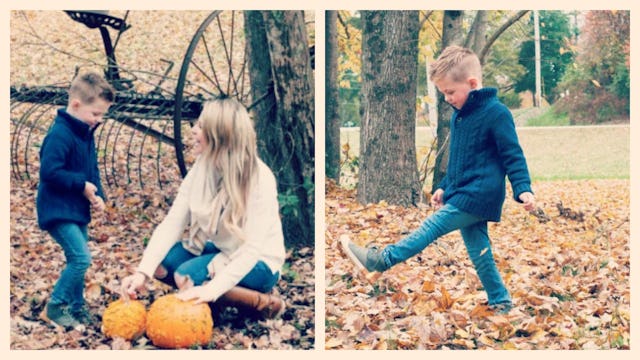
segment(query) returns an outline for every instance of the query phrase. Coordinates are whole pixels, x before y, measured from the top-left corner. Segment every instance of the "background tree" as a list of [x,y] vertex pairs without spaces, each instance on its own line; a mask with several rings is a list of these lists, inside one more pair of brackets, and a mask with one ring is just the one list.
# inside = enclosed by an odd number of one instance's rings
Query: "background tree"
[[256,128],[259,139],[259,152],[262,159],[273,169],[278,181],[279,200],[283,219],[283,228],[287,246],[314,246],[314,95],[313,76],[308,48],[308,40],[303,11],[245,11],[245,30],[247,35],[252,95],[254,99],[263,98],[260,104],[254,108]]
[[419,26],[419,13],[415,11],[363,11],[362,16],[362,71],[360,149],[360,167],[358,176],[357,197],[359,202],[364,204],[385,200],[390,203],[406,206],[416,204],[420,197],[415,146],[415,132],[418,38]]
[[470,48],[474,52],[479,55],[487,42],[486,33],[487,35],[488,19],[488,11],[484,10],[477,11],[470,29],[465,40],[464,47]]
[[[453,113],[453,108],[446,102],[442,93],[438,92],[437,98],[438,114],[437,137],[437,156],[435,162],[433,179],[432,192],[435,190],[446,174],[446,169],[448,162],[449,153],[448,148],[448,142],[450,130],[450,119]],[[463,11],[445,11],[443,19],[441,50],[451,45],[463,45]],[[476,36],[483,36],[479,34]]]
[[528,40],[529,33],[528,28],[528,17],[523,16],[529,11],[520,11],[507,15],[506,21],[501,22],[505,15],[502,11],[495,11],[489,16],[493,19],[488,24],[501,23],[496,30],[490,29],[491,35],[484,48],[479,54],[483,67],[483,87],[498,87],[498,97],[508,108],[515,109],[521,107],[521,100],[519,95],[515,90],[515,84],[523,75],[526,69],[518,61],[519,50],[523,41]]
[[339,183],[340,173],[340,125],[338,91],[338,74],[337,61],[338,57],[337,34],[337,11],[333,10],[326,11],[325,24],[325,55],[326,59],[325,68],[325,172],[327,177]]
[[[541,60],[542,92],[545,99],[551,103],[555,101],[559,95],[557,88],[557,84],[561,80],[566,68],[573,60],[573,56],[570,50],[570,40],[572,36],[570,31],[568,15],[561,11],[539,11],[540,23],[540,44]],[[535,93],[535,45],[533,35],[534,29],[531,25],[530,35],[530,39],[522,43],[520,51],[519,60],[520,64],[527,70],[524,75],[516,84],[516,92],[530,91]]]
[[568,112],[571,123],[576,124],[589,124],[629,118],[630,90],[630,11],[623,11],[608,10],[604,11],[591,11],[587,12],[577,46],[577,56],[575,66],[569,68],[560,86],[566,91],[565,95],[558,103],[558,111]]
[[359,12],[351,12],[343,10],[337,12],[337,44],[339,53],[337,62],[338,76],[339,115],[342,126],[360,126],[360,116],[359,111],[360,107],[361,67],[361,42],[362,38]]

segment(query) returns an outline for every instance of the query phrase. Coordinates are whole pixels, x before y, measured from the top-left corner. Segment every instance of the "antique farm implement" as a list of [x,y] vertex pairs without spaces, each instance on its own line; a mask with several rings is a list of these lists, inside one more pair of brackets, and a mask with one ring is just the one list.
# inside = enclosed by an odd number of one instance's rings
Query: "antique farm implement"
[[[115,49],[122,34],[131,27],[127,22],[128,12],[121,18],[111,16],[107,11],[65,11],[70,18],[100,32],[106,57],[104,75],[117,91],[116,99],[105,120],[95,133],[103,182],[111,187],[138,181],[141,187],[155,178],[160,187],[176,178],[171,172],[184,176],[191,160],[188,153],[190,125],[198,118],[203,100],[223,96],[235,97],[250,108],[254,105],[250,97],[248,66],[245,54],[243,19],[241,12],[217,10],[210,13],[199,26],[184,53],[178,75],[169,76],[175,62],[163,60],[167,65],[165,72],[145,77],[155,79],[155,84],[145,80],[146,92],[136,91],[139,70],[133,71],[121,68],[116,59]],[[33,179],[38,169],[38,151],[42,140],[52,122],[56,109],[66,105],[68,83],[54,86],[25,86],[12,84],[10,89],[11,107],[11,174],[17,179]],[[74,74],[69,74],[70,81]]]

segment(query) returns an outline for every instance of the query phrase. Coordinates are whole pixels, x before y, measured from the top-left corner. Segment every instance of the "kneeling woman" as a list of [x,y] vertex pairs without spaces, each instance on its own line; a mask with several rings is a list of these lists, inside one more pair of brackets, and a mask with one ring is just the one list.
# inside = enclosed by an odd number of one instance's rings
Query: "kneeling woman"
[[[281,314],[285,305],[281,298],[270,293],[279,278],[285,255],[284,243],[278,205],[276,180],[272,172],[257,156],[256,134],[246,109],[234,99],[226,98],[206,102],[197,123],[192,131],[197,159],[182,183],[167,215],[155,230],[135,273],[122,280],[123,291],[132,298],[151,276],[180,289],[178,297],[184,300],[194,299],[198,302],[221,302],[254,312],[269,319]],[[187,224],[189,228],[188,238],[182,239]]]

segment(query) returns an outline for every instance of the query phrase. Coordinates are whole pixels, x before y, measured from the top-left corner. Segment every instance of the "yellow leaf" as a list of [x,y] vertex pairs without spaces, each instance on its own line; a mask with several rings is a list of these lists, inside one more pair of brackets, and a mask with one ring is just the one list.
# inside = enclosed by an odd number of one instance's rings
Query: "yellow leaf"
[[328,349],[334,348],[338,347],[342,345],[342,340],[334,338],[333,339],[329,339],[329,340],[325,342],[325,348]]
[[425,280],[422,287],[422,291],[425,292],[431,293],[432,292],[435,290],[435,284],[432,282],[428,280]]
[[600,84],[597,80],[593,79],[591,81],[595,86],[599,88],[600,87],[602,86]]
[[459,338],[461,338],[466,339],[470,337],[470,334],[466,331],[462,329],[458,329],[455,331],[455,335]]
[[475,345],[473,341],[465,339],[455,339],[451,342],[459,346],[464,347],[468,349],[474,349],[475,347]]

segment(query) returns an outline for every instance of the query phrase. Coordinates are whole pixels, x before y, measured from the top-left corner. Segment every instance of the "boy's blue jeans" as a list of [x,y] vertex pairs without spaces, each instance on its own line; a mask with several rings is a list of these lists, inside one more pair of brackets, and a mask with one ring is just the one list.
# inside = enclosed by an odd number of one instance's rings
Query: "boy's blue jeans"
[[66,260],[66,265],[55,285],[51,297],[50,304],[54,305],[67,304],[74,310],[80,310],[85,302],[83,293],[85,285],[85,274],[91,263],[91,255],[88,245],[88,239],[87,226],[78,224],[71,222],[61,222],[54,225],[48,232],[63,249]]
[[381,255],[388,268],[419,253],[438,238],[452,231],[460,229],[467,251],[484,288],[487,293],[489,305],[511,302],[510,295],[504,284],[496,266],[491,249],[487,226],[487,221],[462,211],[451,205],[447,204],[425,220],[419,228],[397,243],[386,247],[382,250]]
[[[161,264],[167,271],[167,276],[160,280],[176,288],[174,277],[175,273],[183,276],[187,276],[193,281],[194,285],[198,286],[211,279],[207,267],[208,263],[221,251],[208,241],[201,255],[197,256],[184,249],[182,243],[178,241],[170,250]],[[259,261],[249,273],[240,281],[238,285],[265,293],[269,292],[275,285],[279,278],[279,272],[272,273],[270,268],[263,261]]]

